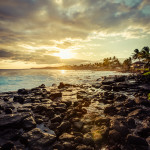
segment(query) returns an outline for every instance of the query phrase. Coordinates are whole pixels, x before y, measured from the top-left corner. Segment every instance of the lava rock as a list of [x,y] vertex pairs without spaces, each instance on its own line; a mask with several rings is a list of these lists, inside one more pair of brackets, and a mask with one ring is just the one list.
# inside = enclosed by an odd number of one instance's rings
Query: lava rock
[[23,134],[22,137],[22,142],[29,146],[30,149],[36,149],[41,150],[45,149],[43,150],[50,149],[47,147],[50,147],[52,143],[56,140],[56,136],[51,134],[42,132],[39,128],[34,128],[34,129],[28,132]]

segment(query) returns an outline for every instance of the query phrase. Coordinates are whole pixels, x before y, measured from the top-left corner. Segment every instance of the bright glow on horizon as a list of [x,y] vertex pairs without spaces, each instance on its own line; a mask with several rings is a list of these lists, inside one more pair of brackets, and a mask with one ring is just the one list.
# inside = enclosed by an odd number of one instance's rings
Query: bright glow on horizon
[[65,74],[66,72],[66,70],[60,70],[61,72],[61,74]]
[[65,51],[61,51],[58,53],[54,53],[54,56],[57,56],[61,58],[62,59],[69,59],[73,58],[73,53],[69,52],[71,51],[63,50]]

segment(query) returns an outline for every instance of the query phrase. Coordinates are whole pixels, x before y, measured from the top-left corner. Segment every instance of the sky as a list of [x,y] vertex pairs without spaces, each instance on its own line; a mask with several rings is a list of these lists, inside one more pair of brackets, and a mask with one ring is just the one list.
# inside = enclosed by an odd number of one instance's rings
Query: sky
[[38,67],[68,65],[102,61],[103,58],[116,56],[117,58],[124,59],[130,57],[136,48],[141,49],[145,46],[150,46],[150,0],[0,0],[0,69],[18,69],[36,67]]

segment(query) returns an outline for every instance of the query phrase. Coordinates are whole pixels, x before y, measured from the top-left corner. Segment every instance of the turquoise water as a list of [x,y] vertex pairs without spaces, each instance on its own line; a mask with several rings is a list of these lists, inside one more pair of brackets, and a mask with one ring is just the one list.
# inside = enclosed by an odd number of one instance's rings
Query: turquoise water
[[124,73],[122,73],[111,71],[100,71],[80,70],[56,70],[36,69],[16,70],[7,70],[1,69],[0,72],[0,92],[15,91],[21,88],[25,88],[28,89],[36,87],[42,84],[45,84],[46,86],[50,86],[53,84],[57,84],[57,85],[61,82],[74,84],[91,83],[95,82],[96,80],[97,79],[103,76],[116,75],[120,75]]

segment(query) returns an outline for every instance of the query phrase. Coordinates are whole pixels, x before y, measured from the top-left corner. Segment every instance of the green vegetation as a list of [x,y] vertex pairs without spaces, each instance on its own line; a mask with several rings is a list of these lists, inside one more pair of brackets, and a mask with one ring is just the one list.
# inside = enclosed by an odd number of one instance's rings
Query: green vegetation
[[150,100],[150,92],[148,95],[148,100]]
[[150,71],[145,73],[142,75],[149,76],[150,76]]

